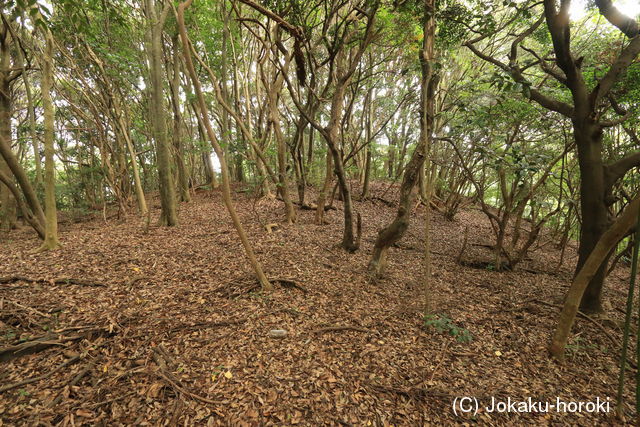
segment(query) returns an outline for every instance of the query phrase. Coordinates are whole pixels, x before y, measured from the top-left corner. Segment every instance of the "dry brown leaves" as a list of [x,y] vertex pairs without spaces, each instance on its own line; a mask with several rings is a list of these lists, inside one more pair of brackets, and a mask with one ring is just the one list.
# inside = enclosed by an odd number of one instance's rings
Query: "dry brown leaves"
[[[549,414],[498,415],[481,413],[474,419],[454,416],[450,403],[455,396],[498,397],[583,400],[614,397],[618,348],[587,320],[578,319],[569,350],[569,363],[562,367],[549,361],[545,349],[558,312],[551,306],[559,304],[570,281],[574,252],[556,274],[557,251],[549,245],[534,252],[522,267],[541,274],[520,271],[500,273],[455,264],[467,224],[471,229],[466,259],[484,259],[487,249],[473,244],[491,244],[491,232],[482,214],[472,209],[462,212],[454,223],[433,214],[433,291],[436,310],[470,332],[474,340],[466,345],[422,325],[422,206],[414,215],[409,233],[391,253],[387,277],[375,284],[368,282],[365,268],[377,231],[393,217],[394,209],[377,200],[355,203],[363,218],[363,246],[356,254],[347,254],[334,246],[341,236],[342,209],[325,213],[330,225],[314,225],[314,211],[300,210],[298,224],[267,233],[253,213],[253,199],[236,194],[239,210],[268,276],[281,281],[269,295],[259,293],[218,193],[205,193],[180,208],[181,225],[172,229],[153,227],[144,235],[143,222],[133,217],[121,222],[95,221],[61,227],[62,250],[49,253],[31,254],[37,242],[27,229],[0,236],[0,277],[23,276],[36,280],[0,284],[0,347],[68,328],[85,326],[108,331],[0,363],[0,385],[11,384],[48,373],[74,356],[78,359],[40,380],[0,393],[0,419],[6,424],[83,425],[409,425],[477,423],[500,425],[565,423],[587,425],[614,423],[612,416]],[[606,293],[613,306],[622,308],[627,270],[620,269],[610,278]],[[279,201],[261,200],[255,207],[263,221],[281,224],[282,206]],[[107,287],[87,287],[51,280],[62,277],[87,280]],[[612,310],[613,321],[604,325],[618,339],[621,313]],[[275,339],[268,335],[271,329],[286,329],[287,337]],[[373,195],[382,196],[385,187],[375,187]],[[627,400],[631,402],[631,386],[627,387]],[[552,305],[536,304],[534,298]]]

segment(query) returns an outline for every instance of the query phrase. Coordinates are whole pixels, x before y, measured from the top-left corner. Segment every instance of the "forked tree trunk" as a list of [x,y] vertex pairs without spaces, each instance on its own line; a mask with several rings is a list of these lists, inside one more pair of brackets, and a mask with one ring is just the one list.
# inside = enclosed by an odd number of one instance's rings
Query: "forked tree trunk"
[[[348,80],[341,79],[337,82],[335,91],[332,98],[331,111],[331,116],[328,124],[325,130],[325,137],[329,151],[333,159],[334,169],[343,203],[344,217],[344,226],[341,247],[350,252],[354,252],[359,248],[360,233],[354,234],[354,221],[352,197],[349,184],[344,166],[344,162],[340,145],[340,133],[344,104],[344,99],[345,91]],[[337,73],[340,74],[341,68],[339,64],[337,67]],[[358,230],[360,227],[359,218],[358,220]],[[342,62],[338,59],[337,63]]]
[[188,38],[184,21],[184,10],[191,5],[193,0],[188,0],[179,4],[177,11],[177,19],[186,67],[192,81],[199,107],[199,111],[202,117],[202,123],[205,128],[208,137],[219,159],[221,167],[222,189],[223,199],[238,234],[258,280],[263,290],[272,290],[273,287],[266,277],[262,269],[261,265],[257,259],[239,218],[236,211],[231,198],[231,193],[228,168],[224,153],[220,145],[209,120],[208,110],[197,74],[194,67],[190,50],[191,46]]
[[[278,173],[278,177],[281,195],[285,205],[285,219],[289,225],[296,222],[296,211],[290,197],[289,186],[289,182],[286,169],[286,156],[287,152],[285,139],[280,122],[280,115],[278,107],[279,99],[279,95],[283,87],[284,81],[283,73],[287,72],[290,64],[291,56],[284,59],[284,64],[281,71],[274,70],[274,77],[270,82],[264,81],[267,97],[269,118],[274,134],[277,146]],[[270,50],[274,61],[279,61],[278,50],[273,43]],[[275,29],[272,34],[273,39],[280,43],[278,29]]]

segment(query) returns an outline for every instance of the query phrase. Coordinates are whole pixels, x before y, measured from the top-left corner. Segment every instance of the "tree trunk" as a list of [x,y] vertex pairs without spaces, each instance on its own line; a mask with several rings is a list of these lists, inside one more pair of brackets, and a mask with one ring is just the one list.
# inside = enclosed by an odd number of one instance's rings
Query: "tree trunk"
[[180,59],[178,47],[178,34],[173,40],[173,71],[171,89],[171,98],[174,115],[173,136],[173,145],[174,145],[178,179],[178,192],[181,202],[189,202],[191,198],[189,191],[189,180],[184,159],[184,150],[182,138],[182,113],[180,107],[180,99],[179,95],[180,83]]
[[[333,157],[334,169],[343,203],[344,219],[343,239],[341,245],[344,249],[350,252],[355,252],[359,247],[359,241],[360,235],[354,234],[354,224],[352,198],[349,184],[344,166],[343,156],[340,147],[340,131],[343,113],[345,89],[348,81],[341,80],[337,82],[335,91],[332,98],[331,113],[329,123],[325,129],[325,137],[331,156]],[[341,72],[340,61],[338,59],[337,74]]]
[[57,214],[56,203],[55,182],[54,141],[55,136],[54,121],[54,107],[51,95],[53,88],[53,40],[51,32],[47,29],[45,32],[45,49],[42,64],[42,82],[41,86],[43,110],[44,110],[44,140],[45,168],[44,173],[45,195],[45,238],[39,251],[56,250],[60,245],[58,239]]
[[40,187],[43,183],[43,178],[41,160],[39,146],[36,129],[36,114],[35,103],[32,95],[31,86],[28,75],[28,73],[24,73],[23,78],[25,89],[29,119],[29,131],[32,142],[32,147],[36,171],[36,185]]
[[[16,213],[16,201],[9,188],[0,182],[0,229],[9,230],[15,228],[17,222]],[[3,140],[7,142],[11,141],[11,109],[10,88],[8,83],[2,85],[2,89],[0,89],[0,134]],[[0,172],[10,177],[11,171],[7,162],[0,155]]]
[[[584,265],[593,249],[609,226],[610,221],[605,199],[605,185],[602,155],[602,135],[594,123],[586,123],[588,118],[581,123],[574,120],[574,131],[578,152],[578,156],[581,178],[580,192],[581,200],[580,206],[582,219],[582,225],[578,252],[579,257],[576,269],[576,275]],[[607,257],[596,273],[591,279],[582,299],[580,309],[586,313],[596,313],[602,311],[601,295],[609,257]]]
[[5,185],[11,192],[16,202],[18,207],[23,215],[25,219],[34,229],[37,233],[40,238],[44,240],[45,236],[45,230],[43,224],[39,222],[28,207],[23,204],[20,193],[18,189],[11,180],[10,176],[0,171],[0,183]]
[[45,221],[45,216],[39,201],[33,188],[24,170],[16,157],[11,150],[9,140],[6,140],[2,134],[0,134],[0,156],[4,158],[9,169],[15,178],[23,193],[26,201],[38,222],[44,227]]
[[566,297],[550,347],[550,352],[553,357],[559,360],[564,360],[564,353],[569,334],[585,291],[598,273],[609,257],[611,252],[622,238],[627,235],[637,222],[638,214],[640,207],[640,197],[633,200],[605,233],[600,238],[576,275]]
[[151,93],[150,113],[153,129],[153,134],[156,145],[156,154],[158,167],[159,187],[161,206],[160,224],[167,226],[175,226],[178,222],[175,191],[171,169],[171,157],[168,139],[163,91],[162,66],[162,37],[164,22],[169,9],[165,6],[161,18],[157,16],[155,0],[146,0],[147,10],[150,22],[150,45],[148,50]]
[[[291,200],[289,189],[289,182],[286,169],[286,156],[287,152],[285,139],[280,122],[280,114],[278,109],[279,95],[283,87],[284,80],[282,73],[287,73],[291,58],[290,56],[284,59],[284,64],[280,72],[273,70],[274,77],[268,82],[264,79],[265,88],[267,92],[267,100],[268,104],[269,120],[273,129],[277,147],[278,172],[279,188],[281,195],[285,205],[285,218],[288,224],[292,224],[296,222],[296,211]],[[274,61],[279,61],[278,50],[273,43],[270,50]],[[277,29],[272,32],[273,39],[279,42],[279,34]]]
[[[10,35],[6,34],[2,44],[2,50],[0,53],[0,135],[7,145],[9,152],[12,136],[11,127],[12,105],[11,93],[12,93],[9,79],[10,67],[11,68],[9,47],[10,41]],[[15,228],[17,222],[16,211],[16,202],[9,188],[0,182],[0,229],[9,230]],[[7,162],[0,155],[0,172],[10,177],[11,173],[10,167]]]
[[326,163],[325,178],[323,186],[318,196],[317,205],[316,215],[315,220],[317,225],[322,225],[324,221],[325,206],[327,195],[330,189],[333,176],[333,157],[329,150],[327,150],[326,157]]
[[370,142],[366,148],[366,152],[364,168],[364,179],[361,197],[362,201],[368,199],[370,196],[369,192],[370,188],[371,162],[372,164],[372,151],[371,153]]
[[396,150],[396,140],[395,136],[388,138],[389,147],[388,145],[387,169],[387,177],[390,179],[394,178],[394,170]]

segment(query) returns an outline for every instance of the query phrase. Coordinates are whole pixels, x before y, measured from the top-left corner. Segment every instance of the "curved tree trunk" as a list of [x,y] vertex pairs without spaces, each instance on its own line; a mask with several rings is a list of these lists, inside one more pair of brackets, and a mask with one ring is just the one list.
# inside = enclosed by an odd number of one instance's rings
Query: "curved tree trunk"
[[34,215],[34,216],[44,227],[45,221],[45,216],[35,191],[26,174],[15,155],[11,150],[9,143],[1,134],[0,136],[0,154],[4,159],[9,169],[15,178],[23,193],[26,201]]
[[[373,277],[378,277],[383,273],[386,266],[387,253],[390,247],[402,238],[409,225],[409,218],[413,202],[415,198],[414,190],[417,184],[430,148],[434,120],[434,95],[438,80],[434,67],[435,5],[434,0],[425,0],[425,8],[423,24],[424,38],[422,49],[419,54],[422,74],[420,90],[420,138],[409,162],[406,167],[400,191],[399,204],[395,219],[387,226],[378,233],[373,252],[368,268],[370,273]],[[427,201],[426,210],[430,209]]]
[[630,203],[627,207],[613,224],[601,237],[595,245],[575,277],[566,297],[549,350],[552,356],[559,360],[564,360],[564,352],[570,331],[576,316],[580,303],[587,288],[602,268],[612,251],[618,243],[632,228],[636,222],[640,208],[640,196]]
[[[0,52],[0,134],[9,146],[10,152],[11,130],[12,102],[11,94],[12,94],[9,76],[11,64],[11,59],[9,50],[10,40],[10,35],[5,34],[5,39],[0,46],[2,49]],[[16,203],[9,188],[7,186],[0,184],[0,229],[4,229],[9,230],[15,228],[17,222],[16,211]],[[6,160],[0,154],[0,172],[10,176],[11,168]]]
[[21,198],[20,191],[14,184],[9,176],[0,170],[0,183],[4,184],[9,190],[12,194],[15,199],[17,205],[19,209],[23,215],[25,219],[32,227],[37,233],[40,238],[44,240],[45,234],[44,224],[40,223],[30,210],[24,203]]

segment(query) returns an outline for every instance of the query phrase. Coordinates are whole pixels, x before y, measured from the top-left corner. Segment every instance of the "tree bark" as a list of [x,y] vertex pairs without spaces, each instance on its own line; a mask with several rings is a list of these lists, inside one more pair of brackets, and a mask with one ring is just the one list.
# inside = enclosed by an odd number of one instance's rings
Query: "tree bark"
[[175,226],[178,222],[176,198],[171,167],[171,157],[167,133],[166,114],[163,92],[162,65],[162,35],[164,25],[169,9],[167,4],[159,18],[157,14],[155,0],[146,0],[147,13],[150,21],[150,44],[148,48],[151,101],[149,106],[154,138],[156,145],[156,154],[158,167],[159,187],[161,206],[160,224],[167,226]]
[[173,71],[171,87],[171,98],[174,115],[173,134],[173,144],[175,151],[175,163],[177,168],[178,182],[178,192],[181,202],[189,202],[191,198],[189,191],[189,179],[184,159],[184,145],[182,139],[182,114],[180,106],[180,99],[179,95],[180,83],[180,59],[178,45],[178,34],[173,40]]
[[0,183],[4,184],[11,192],[15,200],[18,207],[23,215],[25,219],[32,227],[37,233],[40,238],[44,240],[45,236],[45,232],[44,225],[38,221],[29,208],[22,201],[20,193],[18,189],[11,180],[10,176],[0,171]]
[[[574,135],[577,145],[581,182],[580,188],[582,224],[578,252],[579,256],[575,274],[581,270],[595,246],[610,225],[609,215],[605,198],[606,190],[602,154],[602,135],[596,124],[585,118],[583,121],[574,120]],[[602,312],[601,297],[609,257],[606,257],[597,272],[591,279],[581,301],[581,310],[587,313]]]
[[54,119],[54,107],[52,98],[53,82],[54,75],[53,68],[53,38],[49,28],[45,31],[45,43],[44,54],[42,64],[42,82],[41,86],[43,110],[44,110],[44,142],[45,166],[44,173],[45,195],[45,238],[38,251],[54,250],[59,248],[57,215],[55,185],[54,138],[55,138]]

